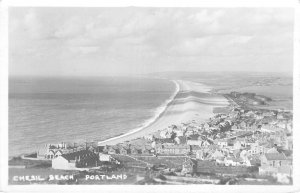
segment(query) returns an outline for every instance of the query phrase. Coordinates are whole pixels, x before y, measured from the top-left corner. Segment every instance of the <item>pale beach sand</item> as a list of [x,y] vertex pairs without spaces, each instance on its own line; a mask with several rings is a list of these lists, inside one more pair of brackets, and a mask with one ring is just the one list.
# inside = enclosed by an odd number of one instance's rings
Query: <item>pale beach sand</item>
[[194,120],[199,121],[203,121],[213,116],[213,107],[228,106],[228,100],[221,95],[210,94],[211,88],[205,85],[198,83],[187,81],[179,80],[173,81],[177,86],[177,93],[175,93],[173,100],[169,102],[166,108],[155,121],[145,128],[141,128],[135,131],[132,131],[125,134],[102,141],[98,142],[98,145],[113,145],[147,135],[154,132],[165,128],[169,126],[188,122]]

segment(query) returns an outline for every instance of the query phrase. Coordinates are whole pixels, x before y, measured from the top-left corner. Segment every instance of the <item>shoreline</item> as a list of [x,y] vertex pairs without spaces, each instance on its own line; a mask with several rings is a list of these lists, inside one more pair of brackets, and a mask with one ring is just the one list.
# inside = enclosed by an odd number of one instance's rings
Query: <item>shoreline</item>
[[144,122],[144,124],[140,127],[130,130],[126,133],[121,134],[111,138],[106,139],[102,141],[98,142],[98,144],[100,143],[104,143],[108,142],[112,140],[115,140],[119,138],[122,138],[140,131],[147,128],[148,127],[155,123],[164,113],[168,107],[174,100],[180,89],[179,90],[179,85],[177,81],[175,80],[171,80],[175,85],[175,90],[173,94],[161,105],[156,109],[161,109],[162,110],[157,113],[156,111],[154,116]]
[[199,83],[189,81],[177,80],[170,80],[176,85],[176,89],[173,95],[167,101],[167,105],[163,109],[156,117],[151,119],[152,121],[148,124],[137,129],[132,130],[124,134],[101,141],[98,142],[98,146],[109,145],[113,145],[145,136],[150,134],[154,132],[165,128],[171,125],[175,125],[184,122],[191,121],[195,119],[199,119],[203,121],[213,116],[213,107],[221,107],[228,106],[229,102],[224,96],[220,95],[213,94],[210,92],[212,88],[211,88],[206,85]]

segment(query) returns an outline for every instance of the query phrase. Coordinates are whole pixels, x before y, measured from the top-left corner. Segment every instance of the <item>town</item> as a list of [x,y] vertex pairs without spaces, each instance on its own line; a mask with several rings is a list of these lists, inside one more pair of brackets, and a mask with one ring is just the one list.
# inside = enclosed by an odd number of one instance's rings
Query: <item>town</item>
[[68,183],[84,183],[85,175],[110,174],[118,172],[125,173],[129,177],[125,180],[132,180],[137,184],[259,184],[293,184],[293,157],[293,130],[293,115],[291,111],[279,109],[275,110],[260,108],[261,104],[266,106],[270,98],[249,93],[241,93],[233,92],[225,95],[230,102],[230,106],[223,108],[216,108],[214,117],[204,122],[196,120],[167,127],[146,136],[112,146],[102,146],[86,143],[82,146],[70,145],[65,143],[55,144],[48,144],[33,155],[23,156],[22,159],[51,161],[52,170],[76,171],[75,179]]

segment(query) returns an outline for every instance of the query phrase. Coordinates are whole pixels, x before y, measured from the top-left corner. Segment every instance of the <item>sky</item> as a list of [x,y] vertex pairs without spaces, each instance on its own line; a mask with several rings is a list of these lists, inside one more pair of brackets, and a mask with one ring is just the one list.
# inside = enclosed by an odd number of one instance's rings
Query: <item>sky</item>
[[293,9],[289,8],[144,8],[134,7],[112,8],[50,8],[28,7],[10,7],[9,12],[9,75],[18,76],[91,76],[114,75],[130,75],[170,71],[244,71],[273,72],[292,72],[293,68]]

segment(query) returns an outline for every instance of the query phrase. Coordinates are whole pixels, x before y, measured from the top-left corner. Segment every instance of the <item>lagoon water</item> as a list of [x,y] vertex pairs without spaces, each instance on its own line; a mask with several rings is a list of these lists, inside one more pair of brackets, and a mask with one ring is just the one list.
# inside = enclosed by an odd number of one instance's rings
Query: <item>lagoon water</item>
[[35,151],[40,147],[47,143],[69,142],[80,142],[106,139],[141,127],[151,120],[159,111],[168,99],[171,97],[175,90],[175,85],[171,81],[160,79],[138,78],[116,77],[86,78],[49,78],[15,77],[9,79],[9,155],[12,156]]

